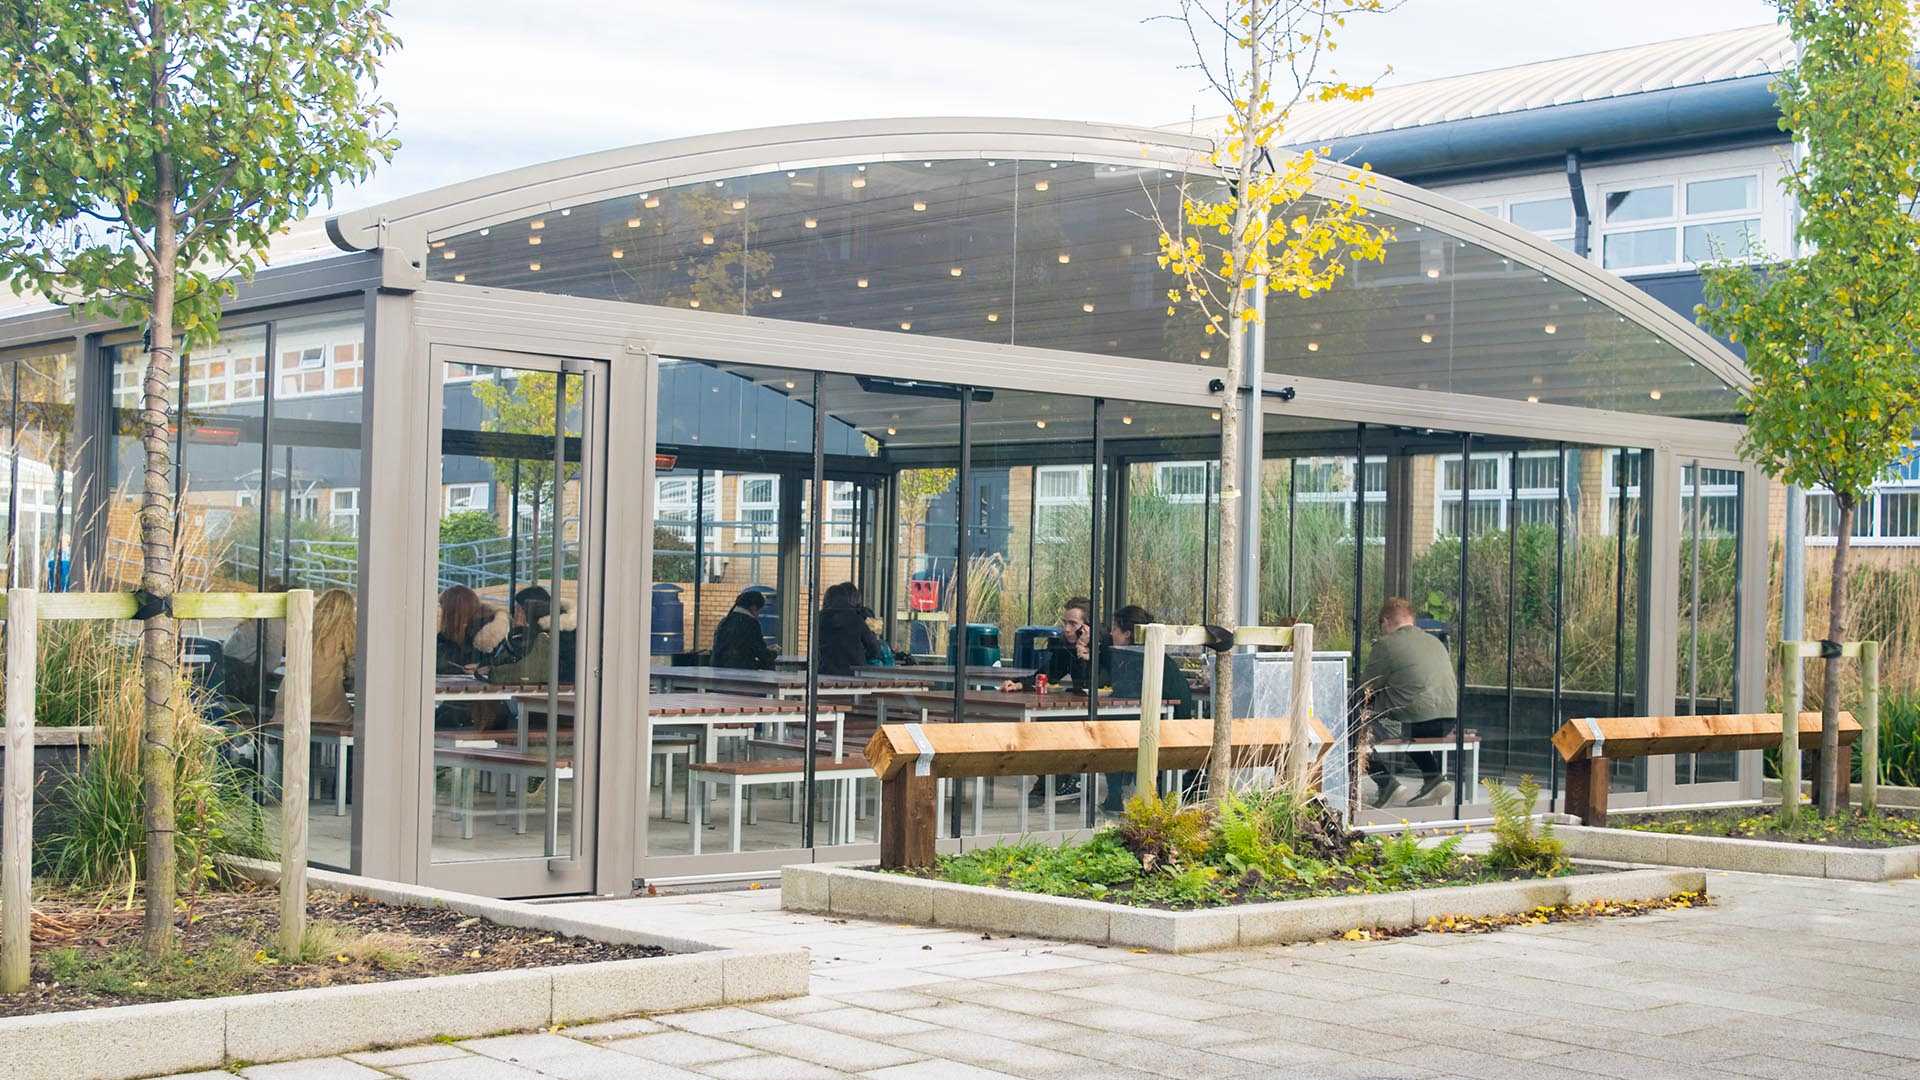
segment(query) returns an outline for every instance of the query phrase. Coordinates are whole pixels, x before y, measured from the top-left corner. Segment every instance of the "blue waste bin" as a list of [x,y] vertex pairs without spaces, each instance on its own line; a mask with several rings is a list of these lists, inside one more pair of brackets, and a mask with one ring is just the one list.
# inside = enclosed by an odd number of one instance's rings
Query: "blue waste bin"
[[[969,623],[966,627],[967,646],[965,664],[969,666],[994,666],[999,662],[1001,654],[999,644],[999,629],[995,624]],[[949,662],[954,662],[956,642],[950,635],[948,653]]]
[[651,620],[650,651],[652,655],[669,655],[685,651],[685,608],[681,599],[682,587],[671,584],[655,584],[651,594]]
[[1016,629],[1014,636],[1014,666],[1020,668],[1040,668],[1044,666],[1045,650],[1040,643],[1044,640],[1049,647],[1061,637],[1061,629],[1053,626],[1024,626]]

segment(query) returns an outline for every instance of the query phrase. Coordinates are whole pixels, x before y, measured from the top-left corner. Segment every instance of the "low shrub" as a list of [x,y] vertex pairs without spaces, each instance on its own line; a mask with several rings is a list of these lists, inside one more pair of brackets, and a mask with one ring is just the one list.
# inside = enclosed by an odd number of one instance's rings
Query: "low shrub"
[[1500,869],[1549,875],[1563,871],[1566,865],[1564,846],[1552,833],[1552,823],[1532,817],[1540,785],[1529,776],[1523,776],[1516,788],[1509,788],[1493,778],[1483,779],[1482,784],[1488,791],[1494,819],[1494,843],[1485,858],[1489,866]]
[[[1340,818],[1321,802],[1277,789],[1230,794],[1211,807],[1183,805],[1177,796],[1135,795],[1120,820],[1083,844],[1052,845],[1035,841],[999,845],[939,859],[933,875],[951,882],[1152,907],[1193,908],[1240,902],[1395,890],[1521,876],[1553,876],[1567,871],[1557,840],[1532,834],[1528,822],[1504,821],[1504,827],[1532,836],[1525,846],[1512,835],[1495,843],[1506,854],[1503,861],[1461,854],[1462,836],[1431,842],[1409,831],[1378,839],[1347,830]],[[1505,796],[1516,805],[1538,791],[1529,781],[1528,788]]]

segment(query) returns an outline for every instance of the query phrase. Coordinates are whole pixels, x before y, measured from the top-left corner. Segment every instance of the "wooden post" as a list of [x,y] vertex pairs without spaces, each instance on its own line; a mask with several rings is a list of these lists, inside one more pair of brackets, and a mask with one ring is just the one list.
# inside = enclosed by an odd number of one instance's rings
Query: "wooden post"
[[1782,739],[1780,751],[1781,815],[1786,821],[1797,817],[1800,803],[1800,772],[1799,717],[1803,692],[1801,663],[1797,642],[1782,642],[1779,649],[1783,686],[1782,721]]
[[1566,774],[1566,812],[1580,818],[1583,824],[1595,827],[1605,826],[1607,820],[1610,771],[1607,758],[1589,756],[1583,753],[1567,763]]
[[934,865],[937,781],[930,775],[917,775],[915,765],[907,765],[882,782],[881,868],[891,870],[924,868]]
[[6,694],[5,705],[4,820],[0,827],[0,920],[0,993],[18,993],[27,987],[30,977],[31,886],[34,766],[34,714],[36,690],[37,640],[36,592],[30,588],[8,589],[6,620]]
[[280,950],[284,960],[301,956],[306,926],[306,873],[308,830],[308,786],[314,602],[312,590],[289,590],[285,603],[285,668],[279,699],[283,738],[281,805]]
[[1312,664],[1314,633],[1312,624],[1300,623],[1291,628],[1291,643],[1293,651],[1292,691],[1290,700],[1286,782],[1289,790],[1304,795],[1308,768],[1313,756],[1308,746],[1312,705]]
[[1139,747],[1135,775],[1136,790],[1144,794],[1158,791],[1161,710],[1164,685],[1163,677],[1168,629],[1164,624],[1151,624],[1144,627],[1144,652],[1140,701]]
[[1864,812],[1870,816],[1877,812],[1877,787],[1879,776],[1880,697],[1879,674],[1880,643],[1876,641],[1863,641],[1860,646],[1860,663],[1862,668],[1863,694],[1862,715],[1859,719],[1861,727],[1862,763],[1861,801]]

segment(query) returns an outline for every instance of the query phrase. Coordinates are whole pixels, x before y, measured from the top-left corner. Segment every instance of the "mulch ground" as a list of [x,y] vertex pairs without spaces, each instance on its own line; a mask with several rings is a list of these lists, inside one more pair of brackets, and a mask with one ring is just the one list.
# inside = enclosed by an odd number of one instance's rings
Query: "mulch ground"
[[1907,810],[1883,808],[1871,817],[1857,809],[1846,810],[1826,818],[1806,807],[1791,826],[1783,824],[1776,813],[1778,807],[1762,806],[1621,816],[1609,824],[1627,830],[1710,837],[1752,839],[1820,846],[1838,846],[1873,849],[1920,845],[1920,817]]
[[313,892],[308,899],[309,919],[334,946],[325,956],[289,961],[276,955],[278,894],[273,888],[243,884],[186,898],[177,913],[180,947],[172,959],[156,964],[140,951],[142,910],[121,898],[41,896],[33,913],[33,984],[20,994],[0,995],[0,1017],[183,999],[378,982],[426,976],[531,968],[663,956],[665,951],[653,946],[613,945],[588,939],[503,926],[447,909],[392,905],[331,892]]

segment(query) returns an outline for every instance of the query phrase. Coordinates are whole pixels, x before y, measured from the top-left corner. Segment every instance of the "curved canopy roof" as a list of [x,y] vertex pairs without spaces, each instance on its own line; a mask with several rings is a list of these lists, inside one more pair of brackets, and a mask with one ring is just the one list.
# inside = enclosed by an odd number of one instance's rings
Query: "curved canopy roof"
[[[456,185],[336,217],[327,229],[348,251],[387,246],[408,253],[432,280],[982,341],[1208,365],[1224,361],[1190,306],[1167,315],[1168,275],[1157,266],[1158,219],[1178,214],[1182,189],[1226,183],[1205,164],[1210,142],[1164,131],[1056,121],[952,118],[853,121],[702,136],[577,157]],[[1492,218],[1432,194],[1382,177],[1369,199],[1375,218],[1396,231],[1385,262],[1356,265],[1334,291],[1306,300],[1276,296],[1266,322],[1268,369],[1363,383],[1681,416],[1731,416],[1747,377],[1736,359],[1696,327],[1619,279]],[[1348,169],[1327,163],[1315,197],[1337,194]]]

